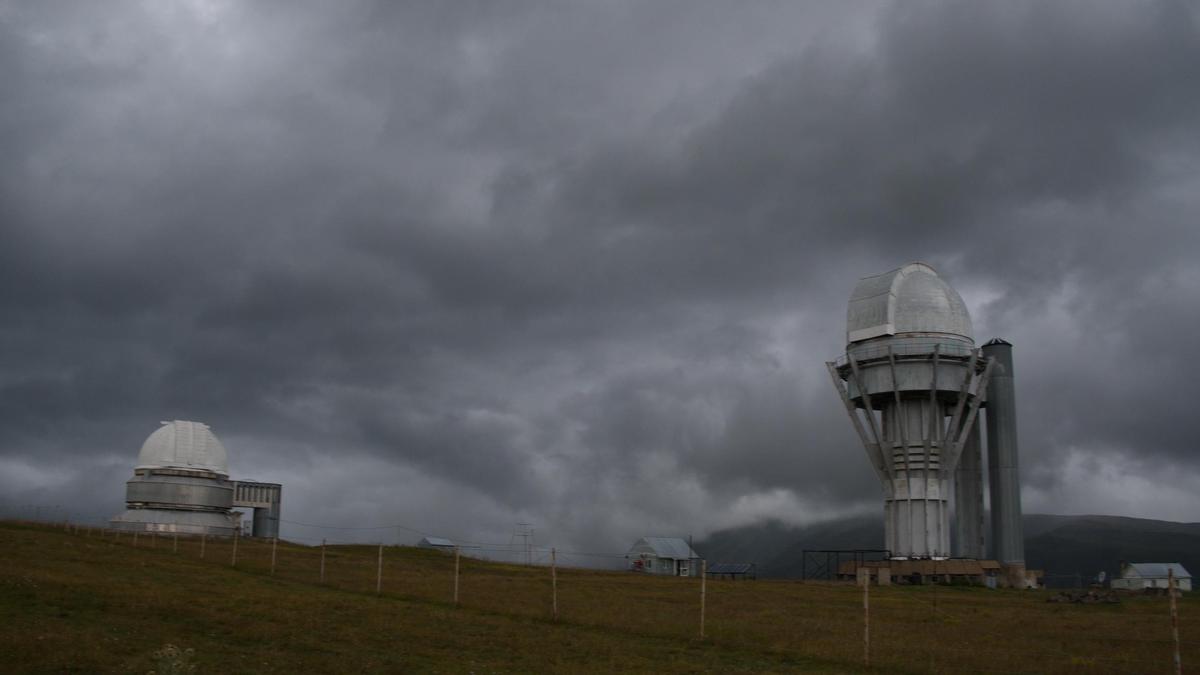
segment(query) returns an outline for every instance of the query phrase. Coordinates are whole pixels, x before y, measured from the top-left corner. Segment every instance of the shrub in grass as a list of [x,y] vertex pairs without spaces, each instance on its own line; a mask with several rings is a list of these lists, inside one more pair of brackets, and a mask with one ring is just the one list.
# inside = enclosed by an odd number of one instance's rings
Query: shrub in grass
[[196,665],[190,662],[195,653],[193,648],[182,649],[172,644],[166,644],[161,649],[154,651],[153,656],[157,665],[156,669],[148,672],[147,675],[187,675],[196,672]]

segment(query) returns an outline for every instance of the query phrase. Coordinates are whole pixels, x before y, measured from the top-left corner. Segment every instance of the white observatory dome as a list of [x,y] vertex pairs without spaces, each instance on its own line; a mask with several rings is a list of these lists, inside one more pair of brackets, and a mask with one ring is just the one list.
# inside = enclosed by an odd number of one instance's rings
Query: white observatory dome
[[848,308],[847,321],[847,342],[852,343],[888,335],[917,334],[937,334],[958,336],[973,342],[972,323],[966,306],[957,292],[928,265],[916,262],[880,275],[863,278],[854,289]]
[[174,468],[207,470],[228,476],[227,451],[205,423],[175,420],[162,422],[162,426],[148,437],[140,450],[137,468]]

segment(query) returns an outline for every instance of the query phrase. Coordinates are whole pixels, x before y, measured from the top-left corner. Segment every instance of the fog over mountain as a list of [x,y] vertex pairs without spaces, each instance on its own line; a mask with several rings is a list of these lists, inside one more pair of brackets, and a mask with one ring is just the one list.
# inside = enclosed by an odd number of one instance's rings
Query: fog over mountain
[[[1200,332],[1200,10],[1188,2],[582,2],[0,2],[0,507],[49,506],[99,519],[119,512],[139,444],[165,419],[206,421],[229,448],[233,477],[283,482],[284,537],[334,536],[294,524],[391,525],[473,541],[508,542],[517,522],[533,523],[537,542],[582,551],[623,552],[638,535],[695,535],[776,519],[792,526],[879,512],[880,490],[822,365],[844,348],[845,305],[856,280],[918,259],[932,264],[965,298],[980,342],[1000,335],[1014,344],[1026,513],[1092,513],[1199,522],[1200,461],[1188,413],[1200,363],[1188,353]],[[416,541],[412,530],[338,530],[340,538]]]
[[[1076,515],[1072,516],[1032,514],[1023,516],[1027,569],[1039,571],[1047,587],[1076,587],[1089,584],[1103,571],[1109,579],[1119,576],[1121,562],[1162,561],[1180,562],[1187,570],[1200,569],[1200,523],[1181,523],[1113,516]],[[820,522],[804,526],[792,526],[770,519],[757,524],[713,532],[706,540],[696,542],[696,550],[712,562],[754,562],[757,576],[781,578],[831,578],[836,572],[838,561],[850,561],[854,559],[853,549],[877,551],[861,553],[869,559],[880,556],[878,550],[884,538],[884,524],[877,516],[858,516]]]

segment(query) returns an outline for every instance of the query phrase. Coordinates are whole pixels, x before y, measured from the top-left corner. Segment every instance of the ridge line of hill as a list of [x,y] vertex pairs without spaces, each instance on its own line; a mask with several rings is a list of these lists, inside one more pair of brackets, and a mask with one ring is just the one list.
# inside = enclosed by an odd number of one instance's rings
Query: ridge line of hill
[[[1114,515],[1093,514],[1081,515],[1027,514],[1023,517],[1027,568],[1044,570],[1049,584],[1056,585],[1053,577],[1064,577],[1073,584],[1077,578],[1088,579],[1103,571],[1110,576],[1117,574],[1122,561],[1179,562],[1192,571],[1200,571],[1200,523],[1187,523]],[[753,525],[719,531],[696,543],[696,548],[711,562],[748,562],[757,564],[760,576],[780,578],[801,578],[804,550],[833,549],[877,549],[883,547],[883,522],[878,516],[855,516],[801,526],[792,526],[777,520],[769,520]]]

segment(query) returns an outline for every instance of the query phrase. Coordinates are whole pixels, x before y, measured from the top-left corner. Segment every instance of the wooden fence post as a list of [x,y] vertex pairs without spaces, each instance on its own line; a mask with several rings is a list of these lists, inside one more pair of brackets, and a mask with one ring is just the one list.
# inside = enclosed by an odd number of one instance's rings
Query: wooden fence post
[[202,560],[205,556],[206,542],[206,532],[202,532],[202,536],[200,552],[200,557]]
[[271,573],[272,577],[275,573],[278,537],[277,534],[273,539],[272,543],[271,562]]
[[704,641],[705,635],[705,622],[706,600],[706,591],[707,569],[706,560],[701,560],[701,568],[700,566],[701,578],[700,605],[700,639]]
[[460,558],[460,548],[455,545],[455,561],[454,576],[453,597],[453,601],[456,607],[459,603],[459,580]]
[[870,667],[870,624],[869,601],[869,588],[870,586],[869,577],[863,585],[864,630],[864,666]]
[[231,562],[231,566],[236,566],[237,556],[237,551],[240,529],[240,527],[234,529],[234,531]]
[[1177,587],[1178,581],[1174,575],[1173,567],[1168,567],[1168,589],[1170,600],[1170,606],[1172,633],[1174,648],[1173,656],[1174,658],[1174,671],[1175,675],[1182,675],[1178,621],[1176,597],[1178,591]]
[[133,547],[137,547],[138,538],[138,534],[139,534],[137,530],[135,530],[133,534]]
[[323,584],[325,581],[325,571],[326,549],[326,540],[323,538],[321,546],[320,576],[320,582]]
[[177,531],[173,533],[173,553],[178,553],[178,533]]
[[551,554],[552,591],[552,616],[554,620],[558,619],[557,585],[556,566],[556,549],[552,547]]
[[150,533],[151,543],[151,549],[156,548],[156,542],[158,538],[158,534],[156,531]]
[[377,595],[381,593],[383,557],[383,544],[380,542],[378,549],[377,576],[376,591]]

